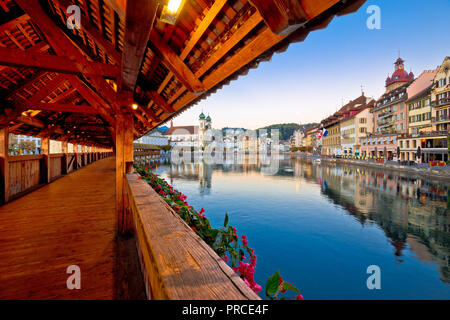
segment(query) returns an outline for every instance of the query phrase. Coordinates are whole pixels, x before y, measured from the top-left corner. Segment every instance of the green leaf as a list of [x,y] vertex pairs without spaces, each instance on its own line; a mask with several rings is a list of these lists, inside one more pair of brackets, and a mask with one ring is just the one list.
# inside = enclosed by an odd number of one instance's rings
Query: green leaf
[[296,292],[297,294],[301,294],[300,293],[298,289],[287,282],[283,282],[282,284],[282,288],[285,290],[288,290]]
[[278,291],[280,278],[280,273],[277,269],[276,273],[269,277],[266,283],[266,295],[274,295]]
[[229,219],[228,215],[226,212],[225,214],[224,227],[226,227],[228,223]]

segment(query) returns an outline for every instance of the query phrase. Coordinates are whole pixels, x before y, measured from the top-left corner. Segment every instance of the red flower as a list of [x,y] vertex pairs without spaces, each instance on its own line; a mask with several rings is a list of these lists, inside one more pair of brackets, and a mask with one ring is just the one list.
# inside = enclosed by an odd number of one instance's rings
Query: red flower
[[196,228],[195,227],[191,227],[192,230],[195,231],[196,231]]
[[303,296],[300,294],[296,297],[296,300],[304,300]]

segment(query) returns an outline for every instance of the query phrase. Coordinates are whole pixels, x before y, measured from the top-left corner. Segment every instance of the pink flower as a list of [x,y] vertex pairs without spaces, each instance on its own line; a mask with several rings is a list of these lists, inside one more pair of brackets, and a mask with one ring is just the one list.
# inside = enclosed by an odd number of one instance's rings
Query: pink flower
[[141,176],[138,176],[138,179],[141,179]]
[[257,294],[260,290],[261,292],[262,287],[259,285],[255,283],[252,289],[253,289],[253,291]]
[[227,255],[226,255],[222,257],[222,259],[224,262],[228,262],[229,260],[229,259]]
[[248,246],[248,241],[245,239],[243,239],[243,242],[244,246]]
[[303,296],[300,294],[296,297],[296,300],[304,300]]

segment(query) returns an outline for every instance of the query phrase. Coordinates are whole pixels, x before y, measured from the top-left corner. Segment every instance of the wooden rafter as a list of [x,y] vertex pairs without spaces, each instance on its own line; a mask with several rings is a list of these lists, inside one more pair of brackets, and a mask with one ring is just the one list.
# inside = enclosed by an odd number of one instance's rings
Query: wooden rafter
[[161,56],[165,64],[168,68],[176,77],[189,91],[196,92],[203,92],[204,88],[203,84],[199,81],[188,67],[184,63],[181,59],[160,36],[157,31],[153,29],[151,33],[150,38],[151,42],[155,49]]
[[[104,52],[105,52],[118,64],[120,64],[122,55],[116,49],[114,45],[104,38],[100,32],[89,22],[89,18],[83,14],[81,16],[81,20],[86,22],[81,24],[82,31],[86,32],[89,36],[91,38],[95,41],[96,44],[102,48]],[[66,8],[74,2],[73,0],[52,0],[55,4],[61,8]]]
[[[19,5],[31,18],[34,24],[36,24],[45,35],[53,50],[59,55],[72,57],[79,63],[86,65],[87,71],[92,74],[99,72],[85,57],[73,43],[69,39],[65,33],[59,28],[53,20],[49,18],[38,2],[30,2],[26,0],[15,0]],[[110,85],[101,76],[93,76],[89,78],[92,83],[97,89],[97,93],[101,96],[117,111],[120,107],[116,101],[116,94]]]
[[27,109],[32,110],[50,111],[61,112],[72,113],[95,114],[99,114],[99,112],[90,106],[84,105],[58,104],[60,103],[39,103],[31,104],[25,103]]
[[119,89],[126,90],[134,92],[138,76],[140,72],[142,60],[145,54],[150,35],[158,6],[158,1],[139,0],[136,0],[128,2],[126,10],[126,26],[122,59],[121,79]]
[[150,97],[154,102],[157,105],[165,111],[165,112],[170,113],[174,113],[175,111],[171,105],[165,101],[163,97],[155,91],[149,91],[148,93]]
[[119,71],[118,67],[107,64],[92,62],[88,62],[85,64],[74,62],[68,58],[64,57],[40,53],[35,53],[24,51],[18,49],[2,48],[0,46],[0,65],[15,67],[28,67],[35,68],[47,71],[51,71],[61,73],[75,74],[87,76],[102,76],[108,78],[117,78]]

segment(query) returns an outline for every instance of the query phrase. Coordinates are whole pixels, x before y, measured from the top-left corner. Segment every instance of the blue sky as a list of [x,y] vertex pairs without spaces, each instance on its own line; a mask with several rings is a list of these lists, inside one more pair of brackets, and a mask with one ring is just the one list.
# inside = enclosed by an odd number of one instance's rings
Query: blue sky
[[[393,72],[393,64],[400,50],[407,71],[412,70],[417,77],[424,69],[433,69],[442,63],[444,57],[450,55],[450,38],[448,34],[450,27],[450,0],[425,1],[421,0],[369,0],[357,13],[335,18],[326,29],[312,32],[304,42],[292,44],[286,52],[274,55],[271,61],[261,63],[257,69],[250,71],[248,75],[240,78],[174,119],[174,125],[190,125],[198,123],[198,116],[202,110],[211,115],[214,128],[231,127],[242,127],[253,129],[272,124],[293,122],[298,123],[317,122],[336,111],[344,103],[359,96],[363,85],[366,96],[372,96],[377,99],[384,91],[384,85],[387,75]],[[370,15],[366,12],[369,5],[378,5],[381,10],[381,30],[369,30],[365,24]]]

